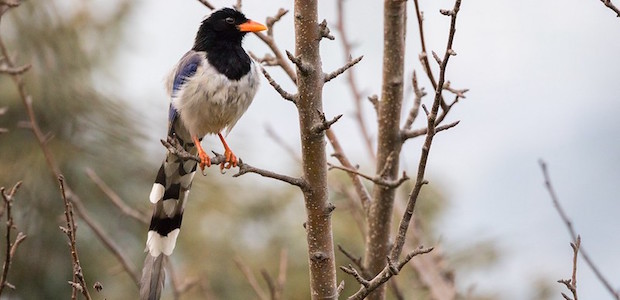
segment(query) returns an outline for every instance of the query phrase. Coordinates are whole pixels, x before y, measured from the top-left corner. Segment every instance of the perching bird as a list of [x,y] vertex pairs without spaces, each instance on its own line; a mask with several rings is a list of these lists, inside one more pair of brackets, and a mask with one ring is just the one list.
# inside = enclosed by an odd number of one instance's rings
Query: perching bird
[[[199,143],[206,134],[218,134],[225,149],[226,162],[221,164],[220,168],[229,168],[238,164],[237,159],[226,143],[222,131],[229,132],[252,102],[259,84],[259,76],[255,65],[241,45],[243,38],[247,32],[255,32],[265,30],[265,26],[248,19],[240,12],[230,8],[225,8],[214,12],[201,23],[192,49],[184,55],[170,73],[166,85],[171,101],[169,112],[168,136],[177,139],[187,152],[200,155],[200,169],[210,166],[210,159]],[[141,299],[159,299],[164,282],[164,267],[167,257],[173,252],[179,232],[184,209],[198,162],[191,160],[183,161],[169,151],[165,160],[162,164],[157,175],[149,199],[155,206],[151,220],[146,245],[147,256],[144,263],[140,291]]]

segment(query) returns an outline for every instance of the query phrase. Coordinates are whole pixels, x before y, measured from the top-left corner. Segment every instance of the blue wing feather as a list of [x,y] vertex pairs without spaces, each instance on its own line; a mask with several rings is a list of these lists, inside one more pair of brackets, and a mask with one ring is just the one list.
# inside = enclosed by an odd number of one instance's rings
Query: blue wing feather
[[[202,63],[204,59],[204,55],[194,51],[189,51],[182,57],[174,71],[174,77],[171,95],[173,97],[182,89],[185,82],[195,74],[197,69]],[[172,126],[178,115],[178,111],[171,102],[169,110],[169,129],[172,130],[173,126]]]

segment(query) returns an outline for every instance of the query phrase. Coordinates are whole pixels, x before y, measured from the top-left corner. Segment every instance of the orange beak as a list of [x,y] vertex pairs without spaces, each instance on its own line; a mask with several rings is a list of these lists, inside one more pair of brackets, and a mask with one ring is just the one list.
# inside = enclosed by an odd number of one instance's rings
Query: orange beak
[[268,28],[264,25],[259,23],[251,20],[248,20],[248,21],[237,26],[241,32],[257,32],[262,31],[267,29]]

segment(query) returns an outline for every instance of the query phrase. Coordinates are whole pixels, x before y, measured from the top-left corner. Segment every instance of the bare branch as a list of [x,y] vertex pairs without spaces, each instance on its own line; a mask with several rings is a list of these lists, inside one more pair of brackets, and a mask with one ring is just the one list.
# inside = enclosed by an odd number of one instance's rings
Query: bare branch
[[366,271],[363,265],[361,257],[356,257],[345,249],[340,245],[338,244],[337,246],[339,250],[340,251],[350,260],[352,261],[357,268],[359,268],[361,273],[366,275]]
[[[355,77],[355,72],[353,68],[345,74],[348,84],[348,86],[354,101],[355,109],[354,114],[360,130],[360,134],[364,141],[368,153],[372,161],[376,160],[376,155],[372,139],[368,129],[368,126],[363,115],[363,97]],[[352,56],[353,48],[348,36],[345,25],[344,0],[338,0],[336,11],[337,15],[336,22],[336,29],[340,35],[339,41],[341,42],[345,59],[350,61]],[[377,104],[373,102],[373,104],[378,116]]]
[[469,91],[469,89],[455,89],[451,87],[451,85],[450,81],[446,81],[444,84],[443,89],[451,92],[460,98],[466,98],[464,94],[465,93]]
[[285,15],[290,11],[283,8],[280,8],[274,17],[269,17],[266,19],[267,33],[268,36],[273,37],[273,26]]
[[[239,169],[238,173],[233,175],[234,178],[248,173],[254,173],[266,177],[285,182],[298,187],[303,191],[306,192],[310,190],[308,183],[304,179],[300,178],[292,177],[280,174],[270,171],[257,168],[245,163],[240,158],[238,166]],[[168,137],[167,140],[161,140],[161,143],[172,153],[183,160],[189,160],[200,161],[200,159],[197,155],[193,155],[184,150],[175,138]],[[214,152],[215,157],[211,158],[211,165],[218,165],[225,162],[225,156]]]
[[19,67],[10,67],[3,65],[0,66],[0,73],[5,73],[11,75],[20,75],[24,73],[30,69],[31,68],[31,64],[27,64]]
[[[421,128],[423,129],[409,130],[405,130],[401,131],[401,135],[403,142],[409,139],[413,138],[427,134],[428,129],[426,128]],[[460,123],[460,121],[456,121],[451,123],[439,126],[436,127],[435,132],[436,133],[449,129],[450,129],[456,126]]]
[[[23,79],[20,74],[12,74],[11,76],[17,88],[28,117],[27,126],[33,133],[45,158],[46,163],[48,167],[55,179],[61,181],[61,193],[70,201],[71,207],[75,207],[78,214],[93,231],[104,244],[116,257],[137,285],[139,280],[139,276],[128,259],[124,255],[120,249],[107,235],[100,225],[90,218],[87,211],[84,207],[80,198],[74,194],[67,183],[60,179],[62,176],[59,167],[46,143],[47,137],[42,132],[39,126],[33,109],[31,96],[27,93]],[[15,67],[15,63],[11,59],[0,35],[0,53],[4,58],[4,63],[9,67]],[[81,269],[74,272],[74,282],[79,281],[78,275],[81,276]],[[71,209],[71,219],[73,215],[73,211]],[[73,293],[77,292],[74,288]]]
[[379,110],[379,99],[377,95],[376,94],[368,97],[369,102],[371,102],[376,113],[378,114]]
[[266,292],[261,288],[252,272],[248,266],[244,263],[242,262],[241,258],[237,256],[237,257],[234,258],[234,261],[237,266],[243,274],[246,279],[259,299],[264,300],[268,300],[269,298]]
[[[353,173],[347,172],[349,174],[356,192],[358,196],[361,203],[363,209],[365,213],[364,216],[366,216],[368,211],[368,207],[370,202],[370,195],[367,189],[363,184],[357,174]],[[326,132],[327,137],[334,150],[333,156],[337,158],[344,167],[349,169],[353,169],[353,166],[349,160],[346,156],[334,132],[328,129]]]
[[319,30],[322,38],[326,38],[330,40],[334,40],[335,39],[333,35],[330,34],[330,30],[327,25],[327,21],[324,19],[319,25]]
[[[433,87],[433,90],[437,90],[437,82],[435,78],[431,69],[426,47],[423,22],[424,20],[423,12],[419,8],[418,0],[414,0],[414,4],[416,12],[417,22],[418,20],[419,37],[421,45],[422,51],[419,56],[420,61],[424,67],[425,72]],[[441,106],[443,110],[447,104],[445,102],[442,95],[441,98]]]
[[[265,177],[274,179],[294,185],[298,187],[304,192],[308,192],[312,189],[305,180],[301,178],[296,177],[292,177],[280,174],[270,171],[254,167],[248,164],[244,163],[239,158],[239,172],[232,177],[237,177],[243,175],[247,173],[254,173]],[[217,155],[220,156],[224,155]]]
[[269,84],[280,94],[283,99],[290,101],[295,104],[298,103],[296,99],[297,95],[292,94],[285,91],[270,75],[262,66],[261,70],[263,74],[268,81]]
[[336,70],[328,74],[325,74],[325,82],[328,82],[346,71],[358,63],[363,59],[363,55],[351,60],[351,57],[349,57],[349,61],[343,66]]
[[543,175],[546,189],[547,189],[556,210],[567,227],[573,243],[577,244],[579,238],[580,251],[581,255],[586,263],[590,267],[597,277],[598,279],[615,299],[620,300],[620,295],[612,286],[609,282],[602,274],[596,265],[594,264],[585,250],[580,244],[580,238],[574,229],[571,221],[560,204],[559,200],[553,187],[551,182],[546,163],[542,159],[539,162]]
[[446,47],[446,51],[440,67],[439,79],[436,90],[432,108],[427,117],[427,125],[428,131],[422,149],[417,172],[415,185],[410,195],[407,203],[407,207],[400,221],[398,232],[394,245],[390,254],[390,259],[396,259],[402,251],[409,226],[414,211],[418,196],[423,185],[429,182],[424,179],[424,177],[430,149],[436,132],[436,118],[442,101],[441,94],[441,90],[445,81],[445,75],[448,62],[451,56],[447,51],[452,48],[456,27],[457,14],[460,8],[461,0],[456,0],[453,9],[454,13],[451,18],[450,30]]
[[126,204],[104,181],[90,168],[86,168],[86,172],[88,176],[97,186],[108,198],[117,208],[126,215],[144,224],[148,224],[150,220],[150,217]]
[[406,130],[410,129],[413,123],[417,117],[421,103],[421,99],[428,93],[425,92],[423,86],[421,89],[418,85],[418,82],[416,73],[414,70],[412,80],[412,84],[415,96],[413,106],[409,113],[402,130]]
[[283,292],[284,288],[287,278],[288,253],[288,251],[284,248],[283,248],[280,253],[279,272],[277,281],[276,286],[275,294],[274,295],[273,300],[278,300],[282,299]]
[[211,10],[215,10],[215,6],[211,4],[208,0],[196,0],[198,1],[204,5]]
[[312,131],[316,134],[320,134],[328,129],[344,115],[341,114],[336,116],[332,119],[331,120],[327,120],[324,113],[320,111],[319,110],[320,119],[321,117],[321,122],[317,124],[312,127]]
[[437,64],[441,66],[442,65],[442,61],[439,57],[436,52],[432,51],[431,50],[433,57],[437,63]]
[[348,267],[342,266],[340,266],[340,269],[346,273],[351,275],[364,287],[362,288],[367,288],[370,286],[370,282],[368,280],[364,279],[362,275],[361,275],[350,263]]
[[61,174],[58,178],[61,194],[65,206],[65,210],[66,227],[61,229],[68,237],[73,266],[73,281],[69,282],[73,289],[73,293],[79,291],[87,299],[92,299],[88,291],[88,286],[84,278],[80,261],[76,245],[76,227],[73,215],[73,208],[71,202],[69,201],[65,191],[64,178]]
[[357,281],[363,286],[354,294],[347,299],[352,300],[358,300],[365,299],[366,296],[389,280],[392,276],[397,275],[402,268],[415,256],[431,252],[434,247],[426,248],[421,247],[411,252],[402,260],[398,262],[394,262],[388,258],[388,262],[382,271],[369,281],[362,278],[356,270],[349,265],[349,268],[343,267],[340,268],[347,273],[354,276]]
[[297,67],[300,72],[304,73],[308,73],[310,70],[311,66],[303,62],[301,58],[299,57],[294,56],[291,52],[287,51],[285,51],[286,54],[290,61],[294,63]]
[[571,299],[563,293],[562,294],[565,299],[574,300],[578,300],[577,291],[577,283],[576,279],[577,267],[577,261],[581,240],[580,236],[577,236],[577,241],[574,243],[570,243],[572,250],[573,248],[572,274],[572,278],[564,280],[565,279],[558,280],[558,282],[563,284],[570,290],[574,297]]
[[376,184],[390,188],[396,188],[409,179],[410,179],[406,174],[406,172],[403,172],[402,177],[396,180],[387,180],[382,177],[378,176],[370,176],[362,173],[357,170],[341,166],[331,165],[333,164],[328,163],[329,169],[336,169],[348,172],[359,176],[371,181]]
[[620,17],[620,9],[614,5],[611,1],[612,0],[600,0],[604,5],[616,13],[617,17]]
[[5,6],[10,7],[8,8],[13,8],[18,6],[22,3],[21,2],[20,0],[13,0],[15,1],[7,0],[1,0],[0,2],[0,6],[4,5]]
[[21,232],[18,233],[14,241],[11,241],[12,229],[16,228],[13,218],[12,209],[15,194],[21,185],[21,181],[15,184],[11,190],[7,193],[4,187],[0,187],[0,192],[2,195],[4,207],[0,215],[6,212],[6,236],[5,240],[6,244],[5,255],[5,259],[2,270],[2,274],[0,278],[0,295],[1,295],[5,287],[14,288],[11,284],[7,282],[9,269],[10,269],[12,260],[16,252],[18,247],[27,236]]

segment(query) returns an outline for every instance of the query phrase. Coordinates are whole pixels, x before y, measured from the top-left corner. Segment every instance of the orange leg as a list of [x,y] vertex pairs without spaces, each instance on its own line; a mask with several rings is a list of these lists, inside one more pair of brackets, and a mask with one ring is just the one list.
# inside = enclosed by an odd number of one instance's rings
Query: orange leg
[[225,149],[225,151],[224,155],[226,159],[225,163],[220,164],[220,169],[223,170],[224,168],[229,169],[232,167],[237,167],[238,163],[238,159],[237,158],[233,153],[227,144],[224,138],[221,133],[217,133]]
[[209,157],[203,149],[199,140],[196,136],[193,136],[192,139],[198,149],[198,154],[201,160],[200,164],[200,168],[204,171],[205,166],[210,168],[211,164],[211,161]]

